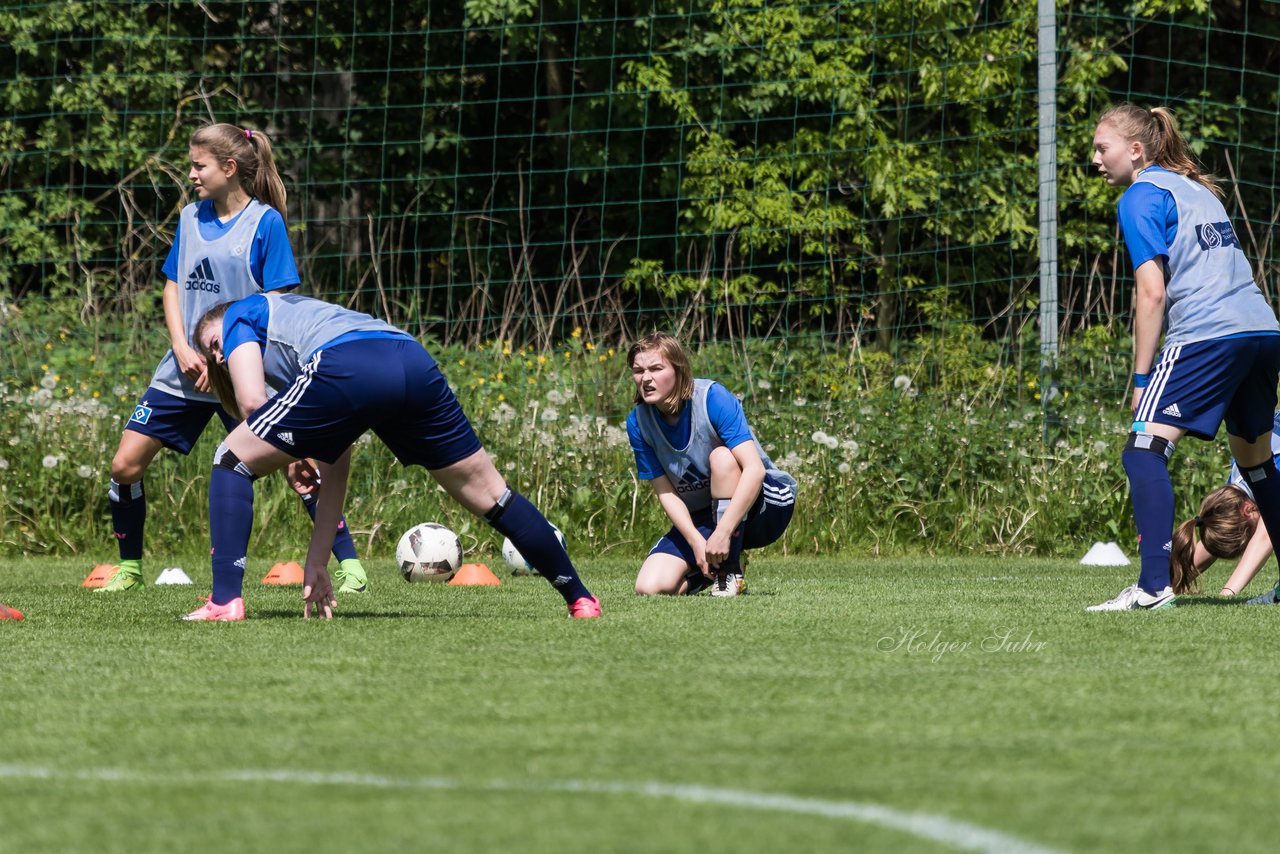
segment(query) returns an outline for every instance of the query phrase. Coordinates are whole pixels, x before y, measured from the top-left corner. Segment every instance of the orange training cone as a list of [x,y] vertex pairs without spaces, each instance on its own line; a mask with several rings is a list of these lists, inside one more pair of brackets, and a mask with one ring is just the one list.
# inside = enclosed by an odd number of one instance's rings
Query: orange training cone
[[500,580],[484,563],[469,563],[463,565],[448,583],[449,585],[464,586],[496,586],[501,584]]
[[108,583],[119,570],[120,566],[111,564],[101,564],[94,566],[91,572],[82,583],[82,586],[92,588],[101,587]]
[[10,607],[0,602],[0,621],[9,620],[20,621],[24,619],[24,615],[21,611]]
[[260,582],[267,585],[302,585],[304,581],[304,570],[297,562],[276,562]]

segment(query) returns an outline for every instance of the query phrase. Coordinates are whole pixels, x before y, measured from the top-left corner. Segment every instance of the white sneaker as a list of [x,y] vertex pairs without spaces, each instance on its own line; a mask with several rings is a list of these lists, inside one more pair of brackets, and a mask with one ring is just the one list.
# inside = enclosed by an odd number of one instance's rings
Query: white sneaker
[[730,597],[747,594],[746,582],[742,573],[728,572],[726,573],[718,573],[711,589],[710,595],[714,597]]
[[1085,610],[1090,612],[1147,609],[1152,610],[1170,606],[1175,602],[1175,596],[1171,587],[1167,586],[1156,594],[1147,593],[1135,584],[1125,589],[1113,599],[1093,606],[1089,606]]

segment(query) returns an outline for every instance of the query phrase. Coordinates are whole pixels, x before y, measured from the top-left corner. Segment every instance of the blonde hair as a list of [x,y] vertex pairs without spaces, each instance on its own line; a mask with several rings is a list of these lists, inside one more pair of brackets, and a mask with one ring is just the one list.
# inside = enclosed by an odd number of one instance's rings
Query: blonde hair
[[1104,111],[1096,124],[1111,123],[1129,141],[1140,141],[1150,162],[1195,181],[1221,198],[1225,195],[1220,182],[1214,175],[1203,172],[1178,128],[1173,112],[1163,106],[1148,109],[1131,104],[1121,104]]
[[[629,369],[634,365],[636,356],[643,352],[658,351],[671,367],[675,375],[675,381],[671,394],[660,404],[677,410],[682,402],[693,399],[693,378],[689,354],[681,342],[672,335],[661,332],[653,332],[634,342],[627,352],[627,365]],[[644,400],[637,387],[633,400],[634,404],[642,404]]]
[[1216,558],[1235,559],[1241,555],[1256,530],[1257,518],[1247,518],[1243,512],[1244,505],[1253,501],[1244,490],[1234,485],[1228,485],[1211,492],[1202,502],[1197,516],[1184,522],[1176,528],[1173,534],[1171,550],[1171,585],[1175,593],[1194,592],[1198,587],[1197,581],[1203,570],[1194,566],[1195,534],[1199,532],[1199,539],[1207,551]]
[[240,128],[225,122],[202,127],[190,136],[189,146],[203,148],[221,163],[235,160],[241,186],[252,195],[274,208],[285,218],[287,195],[285,187],[274,161],[272,145],[267,135],[260,131]]
[[241,411],[236,397],[233,383],[225,360],[219,364],[215,355],[203,345],[203,331],[215,323],[220,327],[231,302],[223,302],[215,305],[206,311],[196,323],[195,332],[196,351],[205,359],[207,376],[211,390],[227,413],[238,420],[244,420],[244,415]]

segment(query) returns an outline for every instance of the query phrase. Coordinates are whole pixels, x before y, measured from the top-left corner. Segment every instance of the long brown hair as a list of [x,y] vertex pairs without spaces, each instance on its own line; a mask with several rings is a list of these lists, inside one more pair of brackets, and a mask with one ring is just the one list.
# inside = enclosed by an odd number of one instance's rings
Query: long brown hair
[[1185,521],[1174,530],[1171,549],[1171,585],[1175,593],[1194,592],[1198,587],[1197,581],[1203,570],[1194,566],[1194,555],[1196,533],[1207,551],[1216,558],[1235,559],[1241,555],[1256,530],[1257,519],[1244,516],[1243,509],[1246,503],[1252,503],[1252,499],[1239,486],[1227,485],[1212,492],[1202,501],[1197,517]]
[[211,390],[227,413],[238,420],[244,420],[244,415],[241,411],[236,397],[234,387],[225,359],[220,364],[215,354],[206,348],[203,343],[203,332],[210,326],[216,324],[221,327],[226,311],[232,302],[223,302],[213,306],[205,312],[197,322],[195,329],[195,337],[196,349],[205,360],[207,376]]
[[1110,121],[1128,141],[1142,142],[1147,159],[1153,163],[1199,183],[1221,198],[1225,195],[1220,182],[1214,175],[1203,172],[1178,128],[1173,112],[1163,106],[1148,109],[1131,104],[1120,104],[1105,111],[1098,120],[1099,125]]
[[221,163],[232,160],[236,162],[241,185],[247,192],[274,208],[287,220],[286,209],[287,193],[282,179],[275,164],[272,145],[266,134],[259,130],[245,129],[225,123],[203,126],[190,136],[189,146],[203,148]]
[[[636,356],[643,352],[658,351],[671,367],[675,375],[675,382],[670,396],[661,403],[677,410],[682,401],[692,400],[694,384],[689,354],[679,339],[667,333],[661,332],[653,332],[637,340],[629,349],[627,355],[627,364],[629,371],[634,364]],[[640,405],[644,401],[637,387],[633,402]]]

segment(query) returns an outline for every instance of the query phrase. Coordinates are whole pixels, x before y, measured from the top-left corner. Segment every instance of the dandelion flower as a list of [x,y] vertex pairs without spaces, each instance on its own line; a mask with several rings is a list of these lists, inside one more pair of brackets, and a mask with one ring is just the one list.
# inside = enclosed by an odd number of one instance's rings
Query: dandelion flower
[[900,391],[908,389],[913,385],[910,377],[903,375],[899,375],[894,378],[893,383],[895,389]]
[[825,444],[827,439],[827,434],[821,430],[811,433],[811,440],[816,444]]
[[59,462],[59,458],[54,455],[45,455],[42,460],[42,464],[44,468],[51,469],[55,468]]
[[54,375],[46,373],[41,379],[39,384],[42,388],[52,390],[57,386],[58,378]]
[[93,476],[94,472],[91,466],[87,465],[81,465],[77,471],[79,477],[87,479]]
[[846,462],[841,462],[837,467],[838,472],[841,474],[848,474],[851,470],[851,466]]
[[1102,440],[1096,440],[1093,444],[1094,451],[1098,453],[1103,453],[1107,451],[1109,444]]
[[553,407],[545,407],[540,414],[540,419],[545,422],[553,422],[559,419],[558,411]]
[[0,457],[0,471],[7,470],[9,467],[9,463],[7,459]]
[[758,388],[762,390],[768,391],[772,388],[771,383],[766,379],[762,379],[757,382]]

